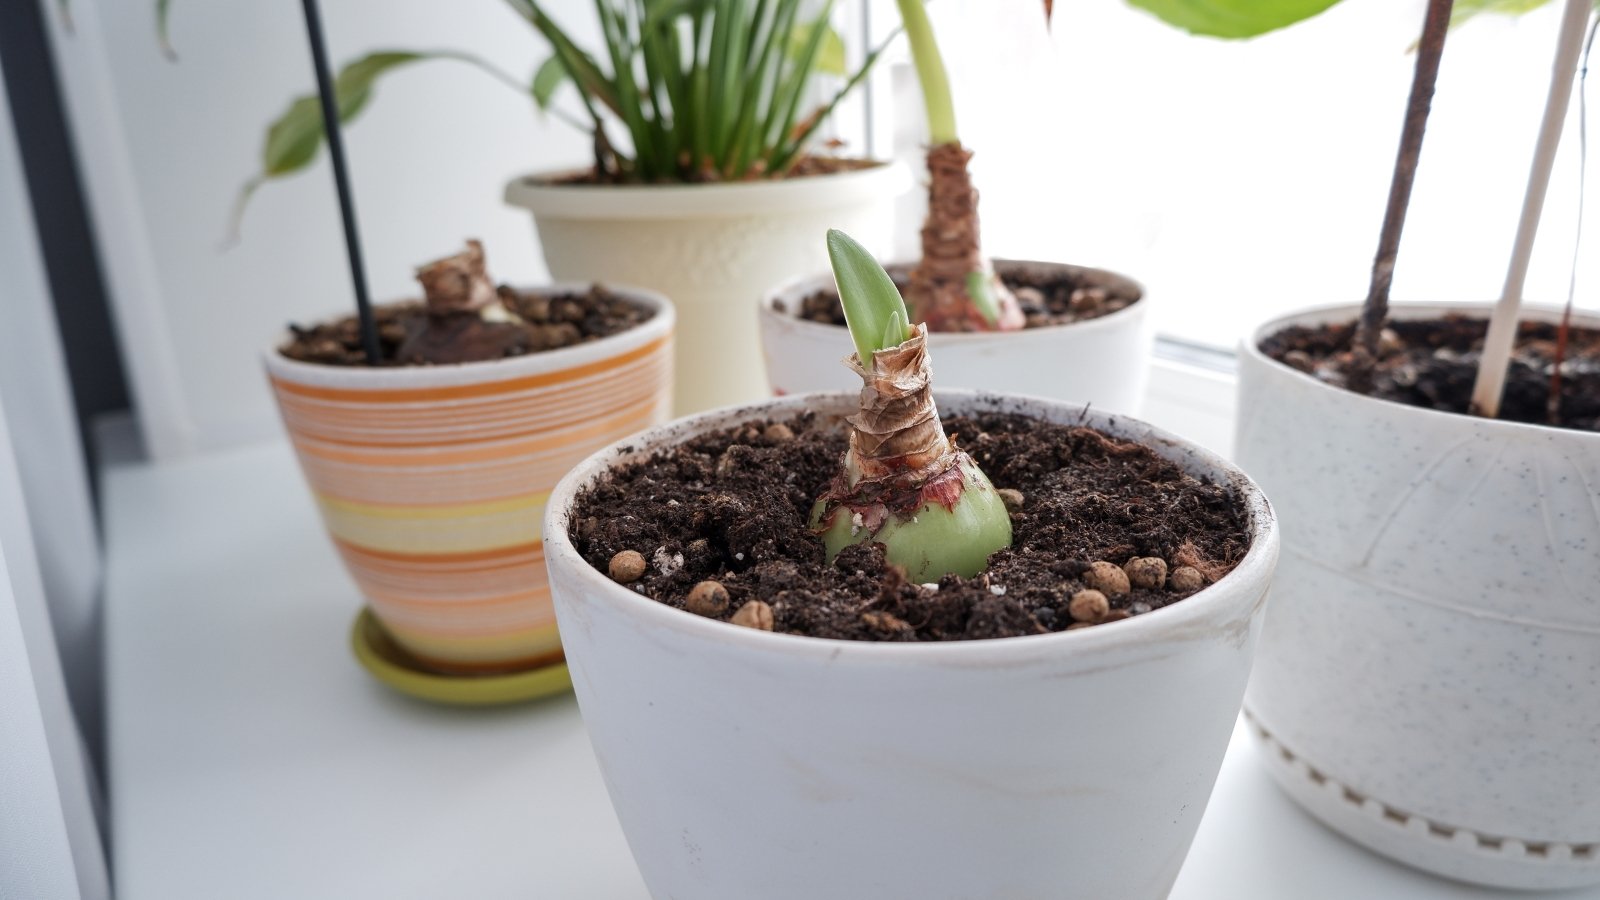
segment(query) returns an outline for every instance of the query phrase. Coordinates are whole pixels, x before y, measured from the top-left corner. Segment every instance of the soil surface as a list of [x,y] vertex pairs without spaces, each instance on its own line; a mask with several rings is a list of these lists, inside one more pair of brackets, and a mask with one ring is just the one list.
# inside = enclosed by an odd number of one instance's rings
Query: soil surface
[[710,616],[726,621],[747,602],[759,599],[770,605],[775,631],[820,637],[885,641],[936,641],[1017,636],[1064,630],[1075,624],[1068,601],[1088,586],[1091,564],[1101,560],[1120,567],[1137,557],[1159,557],[1171,572],[1188,565],[1189,585],[1170,575],[1162,586],[1105,592],[1111,612],[1096,621],[1111,621],[1170,605],[1231,570],[1249,549],[1248,518],[1242,499],[1229,487],[1197,481],[1141,445],[1119,441],[1090,428],[1054,425],[1007,413],[944,419],[945,427],[984,469],[998,489],[1021,491],[1020,507],[1012,510],[1014,545],[991,556],[987,570],[970,579],[947,575],[936,585],[905,584],[899,569],[886,566],[879,543],[848,548],[829,566],[821,541],[807,527],[812,504],[836,472],[847,443],[843,423],[806,414],[773,426],[765,421],[703,436],[613,472],[578,497],[571,524],[577,550],[602,573],[623,550],[643,555],[645,572],[630,587],[679,609],[702,580],[719,581],[729,596],[725,607]]
[[[497,290],[502,304],[523,322],[487,322],[475,313],[435,316],[429,314],[420,300],[381,305],[374,309],[384,367],[485,361],[568,347],[614,335],[651,319],[653,310],[594,285],[587,293],[522,292],[503,285]],[[305,327],[290,324],[293,339],[279,350],[287,358],[319,364],[361,366],[368,364],[355,315],[334,321]]]
[[[1025,328],[1057,326],[1097,318],[1126,308],[1141,299],[1141,293],[1134,283],[1094,270],[1065,266],[1065,278],[1058,267],[1036,267],[1017,262],[997,261],[996,268],[1001,280],[1015,295],[1025,317]],[[802,298],[799,317],[820,323],[845,327],[846,323],[836,290],[830,287]],[[887,271],[904,295],[910,285],[910,271],[908,266],[890,266]]]
[[[1369,396],[1411,406],[1467,414],[1488,320],[1454,315],[1440,319],[1391,322],[1383,335]],[[1564,359],[1558,414],[1553,419],[1549,410],[1558,328],[1555,324],[1524,322],[1520,326],[1500,412],[1500,419],[1600,432],[1600,330],[1572,327]],[[1260,349],[1270,357],[1339,387],[1348,387],[1354,322],[1315,327],[1291,326],[1264,339]]]
[[[800,158],[787,172],[774,178],[755,172],[735,182],[785,180],[869,169],[884,165],[883,161],[820,155],[807,155]],[[553,179],[552,184],[563,185],[638,185],[642,182],[620,180],[609,174],[603,175],[591,169]],[[652,183],[668,185],[689,183],[693,184],[722,183],[728,181],[713,171],[708,171],[688,179]]]

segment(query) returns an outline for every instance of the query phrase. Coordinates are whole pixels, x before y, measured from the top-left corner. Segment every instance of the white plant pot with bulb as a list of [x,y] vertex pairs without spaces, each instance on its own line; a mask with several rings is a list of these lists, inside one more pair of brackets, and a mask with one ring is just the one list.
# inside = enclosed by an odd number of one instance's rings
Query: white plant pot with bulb
[[948,414],[1013,411],[1057,423],[1080,423],[1147,445],[1195,476],[1236,485],[1247,506],[1252,547],[1235,569],[1205,590],[1169,607],[1097,628],[1044,635],[936,644],[885,644],[776,634],[702,618],[639,595],[586,563],[568,537],[575,496],[615,466],[646,458],[704,432],[809,411],[840,419],[857,407],[854,392],[799,396],[682,419],[600,452],[576,468],[552,494],[544,535],[553,591],[578,700],[618,817],[652,896],[714,900],[801,900],[853,896],[913,900],[968,897],[1165,898],[1177,876],[1219,770],[1247,676],[1278,544],[1272,510],[1243,474],[1211,453],[1135,420],[1056,401],[937,391],[938,407]]

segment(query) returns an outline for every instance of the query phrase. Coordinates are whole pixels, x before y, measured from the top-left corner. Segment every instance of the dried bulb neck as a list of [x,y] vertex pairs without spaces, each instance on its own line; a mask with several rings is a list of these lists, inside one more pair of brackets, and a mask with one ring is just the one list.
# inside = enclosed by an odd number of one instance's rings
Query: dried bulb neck
[[875,352],[868,368],[854,354],[849,364],[864,379],[857,412],[846,420],[851,426],[846,468],[857,471],[857,480],[912,479],[930,476],[953,465],[953,447],[944,432],[932,394],[931,371],[926,344],[927,327],[918,324],[909,339],[897,346]]
[[[928,323],[934,331],[1016,330],[1024,325],[1024,317],[1014,295],[998,280],[982,250],[978,206],[979,194],[973,184],[968,166],[973,153],[957,142],[933,146],[926,155],[929,174],[928,210],[921,233],[922,257],[912,274],[906,297],[914,320]],[[998,321],[991,323],[979,310],[969,291],[969,281],[975,274],[984,279],[998,309]]]
[[497,291],[487,273],[485,256],[481,242],[468,239],[466,248],[462,253],[440,259],[417,268],[416,277],[424,291],[428,313],[435,316],[447,316],[470,312],[482,314],[488,309],[501,306]]

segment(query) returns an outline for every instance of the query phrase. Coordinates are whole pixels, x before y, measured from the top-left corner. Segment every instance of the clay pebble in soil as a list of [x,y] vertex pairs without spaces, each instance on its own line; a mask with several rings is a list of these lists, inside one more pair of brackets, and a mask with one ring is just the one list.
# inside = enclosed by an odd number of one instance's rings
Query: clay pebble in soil
[[[487,321],[472,313],[445,317],[431,316],[422,302],[410,301],[380,305],[374,311],[382,357],[381,366],[403,366],[495,360],[574,346],[620,333],[651,319],[654,311],[597,285],[585,293],[521,291],[502,285],[497,292],[502,305],[522,321]],[[290,325],[291,340],[279,350],[285,357],[324,365],[363,366],[367,363],[356,319],[352,316],[311,326]]]
[[630,584],[641,579],[646,569],[646,563],[642,554],[632,550],[623,550],[612,556],[607,567],[608,574],[613,580],[623,584]]
[[698,615],[709,617],[719,617],[729,608],[730,600],[727,590],[718,582],[711,580],[706,580],[695,585],[686,598],[684,608]]
[[[1100,283],[1091,275],[1061,277],[1053,270],[1004,267],[999,278],[1014,294],[1023,314],[1025,328],[1050,327],[1098,318],[1124,309],[1140,299],[1140,294],[1134,289]],[[844,327],[846,323],[836,290],[828,288],[802,298],[798,316],[812,321]],[[910,276],[905,266],[890,267],[891,277],[904,295],[910,288]]]
[[[669,605],[738,624],[807,636],[876,641],[936,641],[1020,636],[1112,622],[1179,602],[1204,586],[1179,573],[1204,569],[1212,581],[1229,571],[1248,550],[1248,520],[1241,498],[1229,487],[1195,480],[1147,448],[1084,427],[1053,425],[1007,414],[947,418],[944,423],[1001,490],[1016,490],[1027,502],[1011,512],[1015,544],[991,556],[987,570],[970,579],[949,575],[930,585],[909,584],[884,561],[881,544],[847,547],[830,566],[820,541],[807,527],[813,502],[833,477],[845,446],[845,431],[836,419],[804,415],[778,422],[760,421],[700,436],[639,462],[618,467],[578,496],[570,530],[576,549],[601,572],[619,552],[675,561],[673,566],[648,565],[629,589]],[[1123,566],[1147,558],[1159,559],[1170,573],[1160,587],[1134,585]],[[1107,606],[1090,621],[1077,619],[1070,608],[1075,595],[1100,590]],[[728,595],[721,613],[691,595],[713,581]]]
[[1168,578],[1168,584],[1171,589],[1183,593],[1190,593],[1198,590],[1203,587],[1205,583],[1203,575],[1193,567],[1180,565],[1172,571]]
[[[1410,406],[1464,414],[1468,409],[1487,325],[1486,319],[1450,315],[1430,320],[1394,320],[1383,333],[1368,395]],[[1523,321],[1519,329],[1499,418],[1525,423],[1552,424],[1579,430],[1600,430],[1600,330],[1573,327],[1563,363],[1559,414],[1553,424],[1549,414],[1549,397],[1557,343],[1557,325]],[[1266,337],[1259,347],[1268,356],[1337,387],[1348,387],[1360,381],[1352,376],[1354,322],[1312,327],[1291,326]]]

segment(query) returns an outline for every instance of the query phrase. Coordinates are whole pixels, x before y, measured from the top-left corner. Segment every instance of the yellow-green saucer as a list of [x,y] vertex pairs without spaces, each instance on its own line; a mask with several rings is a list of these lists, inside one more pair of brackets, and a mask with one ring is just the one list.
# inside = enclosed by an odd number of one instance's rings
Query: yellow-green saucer
[[369,609],[363,608],[354,622],[351,633],[352,650],[360,664],[374,677],[395,690],[413,697],[437,703],[466,706],[489,706],[523,702],[567,692],[572,689],[568,666],[563,662],[526,671],[485,675],[449,675],[432,671],[422,666],[392,639]]

